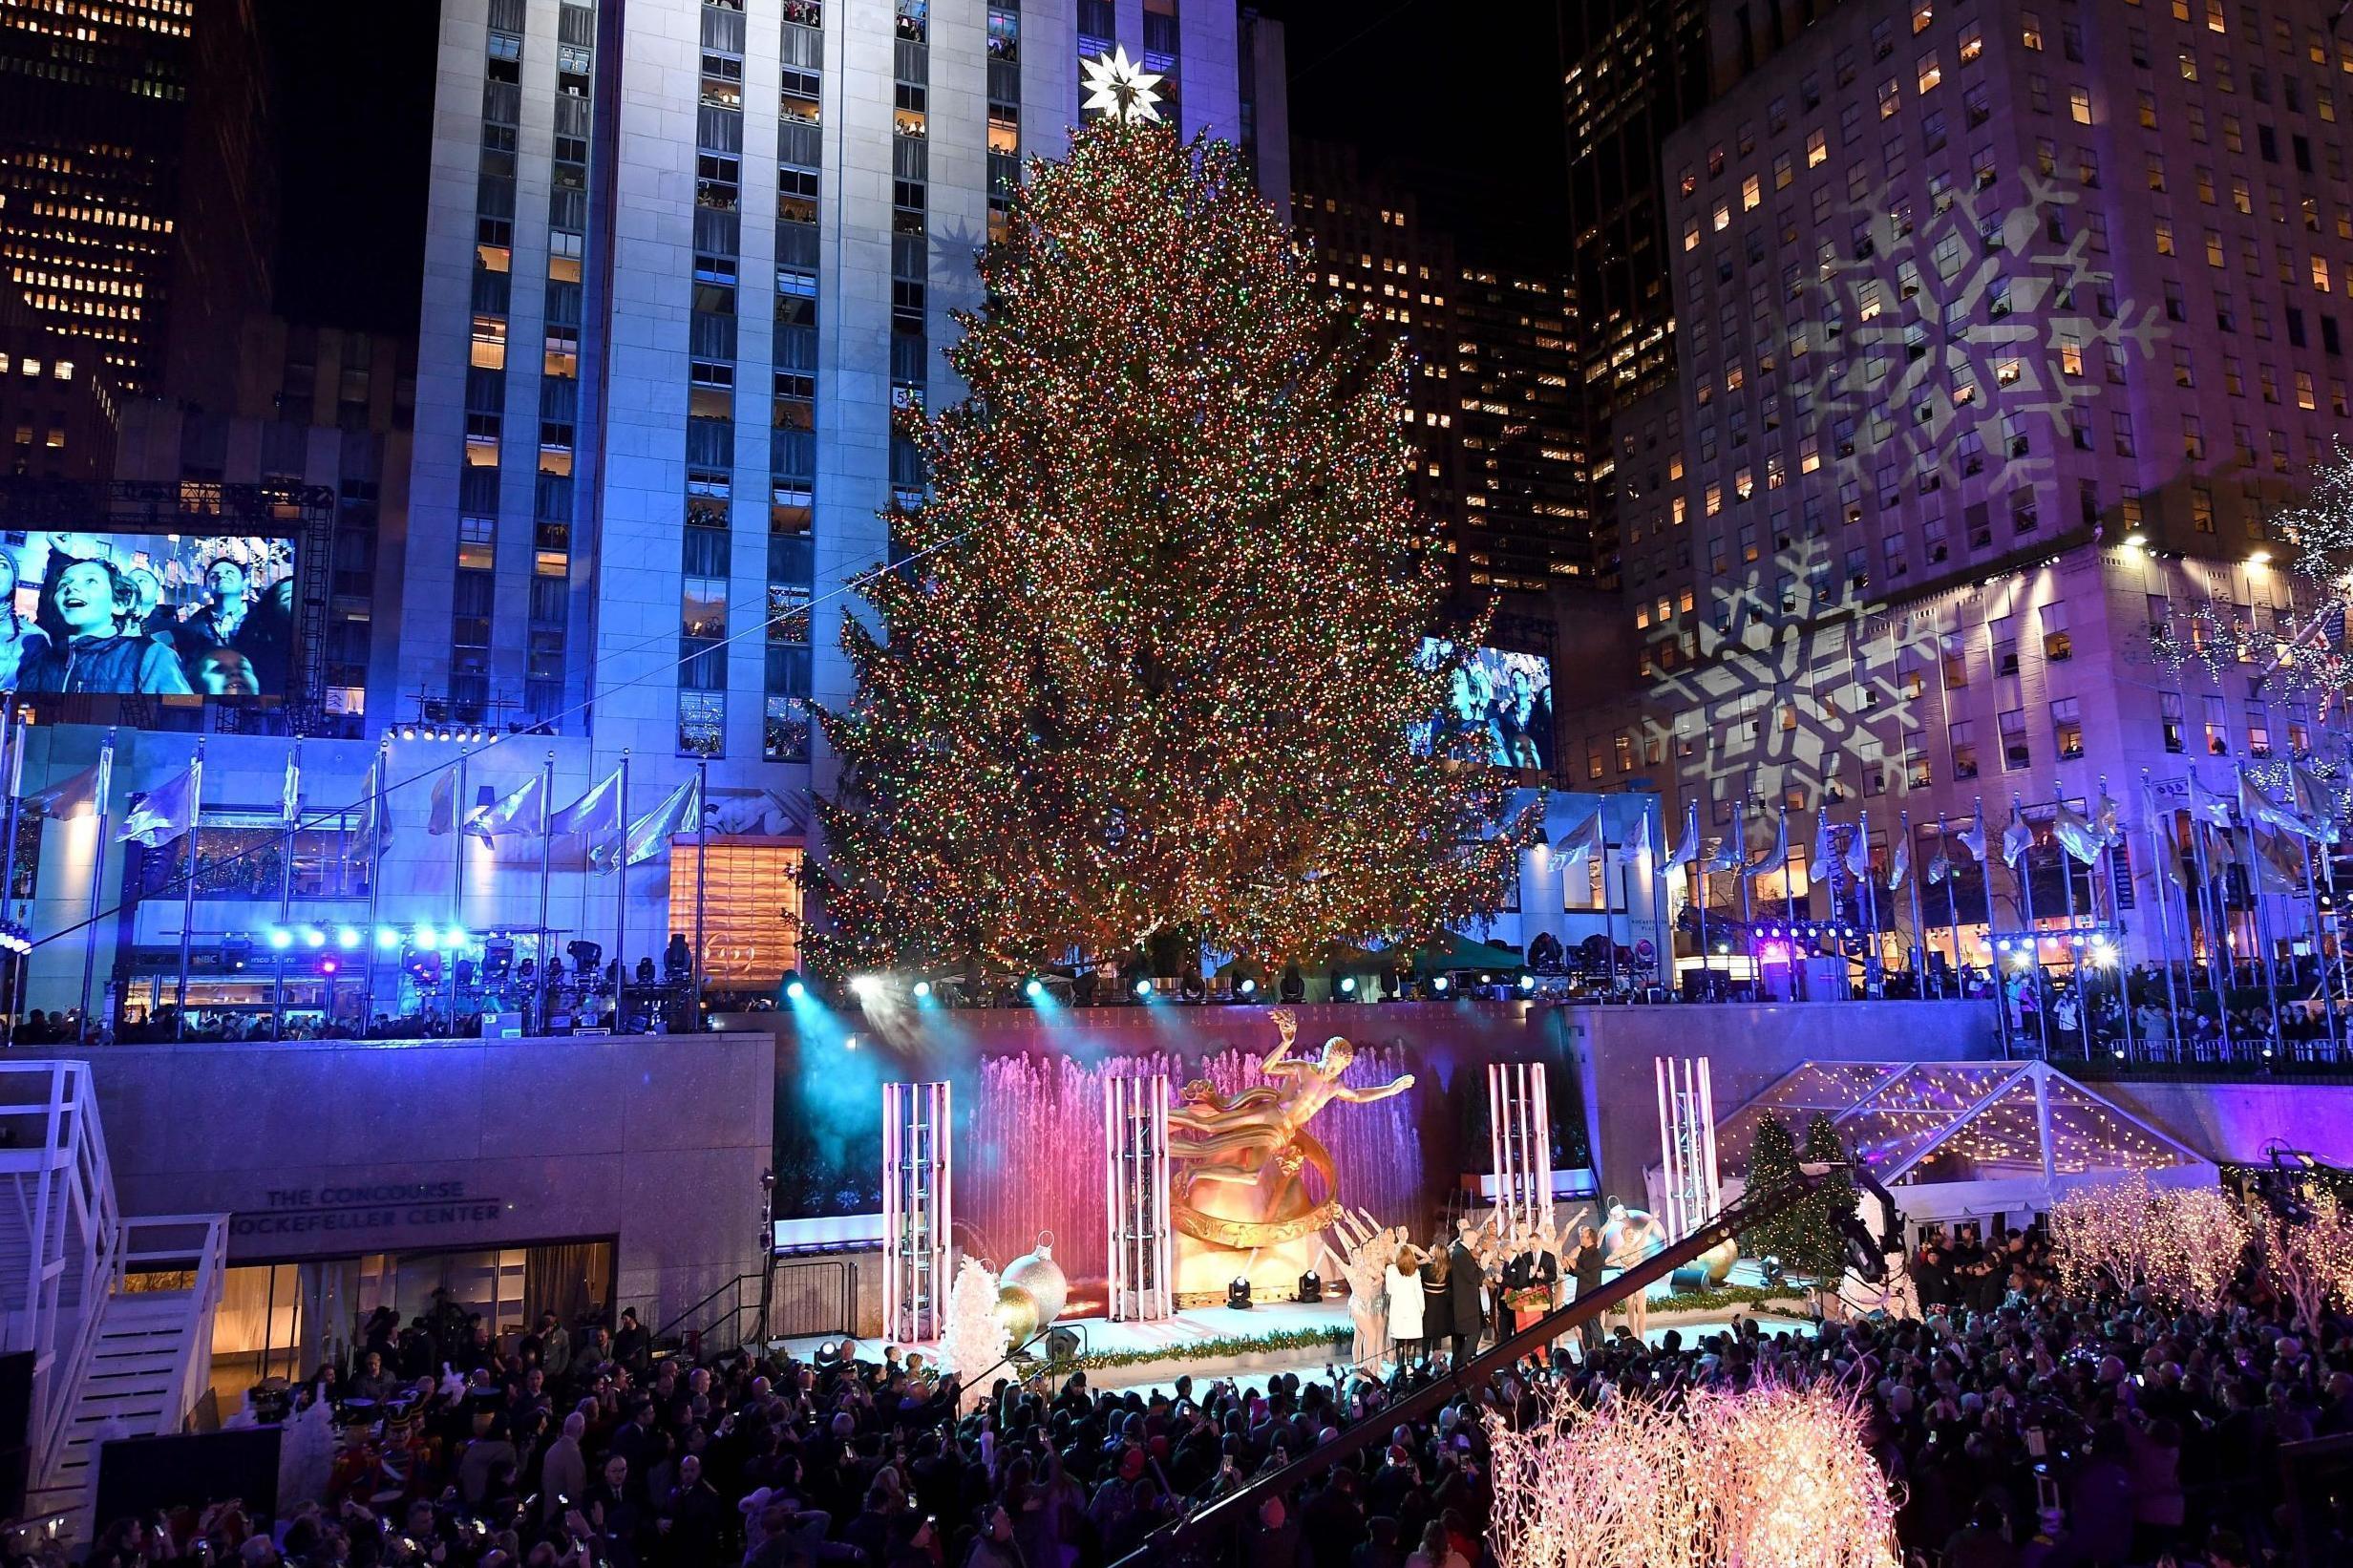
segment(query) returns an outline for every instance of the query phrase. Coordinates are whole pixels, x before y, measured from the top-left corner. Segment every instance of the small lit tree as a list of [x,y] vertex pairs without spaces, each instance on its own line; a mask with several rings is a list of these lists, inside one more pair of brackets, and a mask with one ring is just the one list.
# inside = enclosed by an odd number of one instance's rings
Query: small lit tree
[[2266,1223],[2263,1239],[2264,1266],[2293,1303],[2318,1351],[2331,1304],[2342,1311],[2353,1307],[2353,1218],[2332,1193],[2321,1192],[2314,1197],[2306,1216],[2291,1222],[2274,1214]]

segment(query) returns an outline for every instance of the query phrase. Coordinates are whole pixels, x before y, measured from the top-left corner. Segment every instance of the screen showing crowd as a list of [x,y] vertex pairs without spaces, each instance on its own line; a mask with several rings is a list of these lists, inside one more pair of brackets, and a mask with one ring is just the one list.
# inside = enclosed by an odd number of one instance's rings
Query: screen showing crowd
[[1480,734],[1493,766],[1549,772],[1554,764],[1555,742],[1550,660],[1543,655],[1484,647],[1462,659],[1453,642],[1431,637],[1423,642],[1419,658],[1426,670],[1452,666],[1446,711],[1438,722],[1448,736],[1469,730]]
[[244,699],[282,697],[286,691],[294,630],[294,563],[291,540],[272,538],[69,533],[0,536],[0,605],[7,617],[0,637],[0,689],[32,694],[146,694]]

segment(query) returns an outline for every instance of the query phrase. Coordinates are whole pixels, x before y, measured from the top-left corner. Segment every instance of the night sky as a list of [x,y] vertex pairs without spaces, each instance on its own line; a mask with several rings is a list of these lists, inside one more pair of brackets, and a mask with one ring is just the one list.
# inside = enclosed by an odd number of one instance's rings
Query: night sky
[[[1261,0],[1261,9],[1286,22],[1293,136],[1356,143],[1367,164],[1407,183],[1421,196],[1427,220],[1451,228],[1466,253],[1565,271],[1564,156],[1555,21],[1549,5],[1464,5],[1461,0]],[[268,63],[282,198],[276,282],[279,310],[294,319],[413,333],[417,320],[437,10],[434,4],[350,5],[305,0],[259,0]]]

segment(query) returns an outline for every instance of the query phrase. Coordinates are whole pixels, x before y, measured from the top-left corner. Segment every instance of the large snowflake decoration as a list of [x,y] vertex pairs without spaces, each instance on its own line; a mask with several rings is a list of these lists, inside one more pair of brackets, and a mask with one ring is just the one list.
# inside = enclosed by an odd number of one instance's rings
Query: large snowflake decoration
[[1941,193],[1925,212],[1880,190],[1850,207],[1852,242],[1813,265],[1804,313],[1825,350],[1801,397],[1829,417],[1836,477],[1884,487],[1891,471],[1899,486],[1922,494],[1963,479],[1981,479],[1987,495],[2031,481],[2061,441],[2109,438],[2088,429],[2088,406],[2099,399],[2114,364],[2151,356],[2168,329],[2161,308],[2114,298],[2114,274],[2101,267],[2076,192],[2030,168],[2017,174],[2025,199],[2002,201],[1993,187]]
[[1901,760],[1921,720],[1905,673],[1930,668],[1938,642],[1932,616],[1891,611],[1884,603],[1866,600],[1851,581],[1834,576],[1828,544],[1816,540],[1800,542],[1750,569],[1746,581],[1719,583],[1713,615],[1698,627],[1693,658],[1668,657],[1672,629],[1653,636],[1654,666],[1659,670],[1643,706],[1651,740],[1673,750],[1678,775],[1687,789],[1706,795],[1713,781],[1731,781],[1739,795],[1774,798],[1791,787],[1803,787],[1812,798],[1855,786],[1856,769]]

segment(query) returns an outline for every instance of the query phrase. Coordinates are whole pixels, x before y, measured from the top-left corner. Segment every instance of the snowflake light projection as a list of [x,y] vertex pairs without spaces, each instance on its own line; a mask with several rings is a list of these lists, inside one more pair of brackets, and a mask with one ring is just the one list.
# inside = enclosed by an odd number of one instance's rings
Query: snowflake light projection
[[[1770,798],[1796,787],[1820,799],[1853,784],[1851,770],[1901,761],[1919,721],[1911,691],[1936,659],[1939,631],[1933,607],[1898,612],[1864,597],[1869,571],[1853,569],[1867,524],[1894,531],[2049,480],[2054,454],[2094,440],[2089,408],[2169,331],[2161,308],[2119,298],[2091,218],[2049,168],[2030,167],[1995,180],[1987,170],[1971,188],[1933,192],[1924,208],[1855,182],[1844,230],[1817,207],[1818,254],[1787,266],[1777,299],[1761,280],[1740,296],[1730,251],[1716,254],[1716,288],[1694,271],[1687,293],[1718,309],[1695,309],[1687,328],[1699,355],[1715,328],[1723,380],[1701,379],[1696,421],[1701,464],[1715,465],[1720,436],[1727,484],[1709,491],[1709,517],[1723,495],[1747,534],[1753,506],[1770,510],[1777,556],[1748,564],[1746,581],[1716,581],[1708,625],[1665,625],[1652,637],[1649,742],[1670,744],[1686,788],[1735,782],[1737,794]],[[1749,279],[1763,279],[1770,227],[1759,213],[1745,239]],[[1747,459],[1752,411],[1764,435],[1762,464]],[[1947,557],[1920,536],[1932,579]],[[1992,523],[1982,521],[1968,548],[1992,546]],[[1785,213],[1780,242],[1793,244],[1798,225]],[[1784,384],[1793,441],[1781,437]],[[1834,540],[1850,563],[1834,572]]]
[[1921,726],[1904,671],[1926,668],[1937,645],[1931,617],[1895,613],[1834,573],[1828,544],[1809,539],[1751,567],[1745,581],[1715,583],[1715,611],[1692,634],[1692,658],[1670,656],[1673,628],[1653,635],[1655,675],[1643,711],[1654,743],[1671,747],[1684,787],[1706,796],[1715,782],[1733,784],[1737,795],[1775,798],[1790,788],[1804,788],[1811,797],[1855,783],[1848,769],[1902,759],[1908,735]]
[[[2060,445],[2108,438],[2091,431],[2088,409],[2136,354],[2146,360],[2170,329],[2160,307],[2116,299],[2114,275],[2100,265],[2090,223],[2077,211],[2081,197],[2041,170],[2026,169],[2014,176],[2025,194],[2020,202],[1998,199],[2002,181],[1939,195],[1925,213],[1881,195],[1850,207],[1850,243],[1826,240],[1803,298],[1825,349],[1799,396],[1825,415],[1834,439],[1826,456],[1843,495],[1876,493],[1883,508],[1897,495],[1924,496],[1976,478],[1990,496],[2047,474]],[[1842,498],[1847,522],[1860,521],[1859,503]]]

